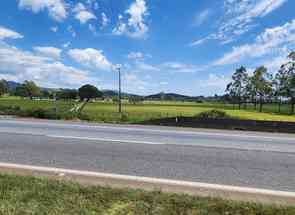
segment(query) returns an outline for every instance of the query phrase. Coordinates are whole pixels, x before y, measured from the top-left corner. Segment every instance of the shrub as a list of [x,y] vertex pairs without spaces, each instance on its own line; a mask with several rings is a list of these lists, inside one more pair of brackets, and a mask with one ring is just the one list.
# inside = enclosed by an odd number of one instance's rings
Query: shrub
[[121,122],[127,122],[128,120],[129,119],[127,114],[123,113],[121,116]]
[[7,115],[19,115],[20,111],[21,113],[21,108],[18,106],[0,106],[0,114]]
[[220,110],[212,109],[214,110],[206,111],[202,112],[197,115],[196,117],[199,119],[229,119],[233,118],[226,113],[226,112]]

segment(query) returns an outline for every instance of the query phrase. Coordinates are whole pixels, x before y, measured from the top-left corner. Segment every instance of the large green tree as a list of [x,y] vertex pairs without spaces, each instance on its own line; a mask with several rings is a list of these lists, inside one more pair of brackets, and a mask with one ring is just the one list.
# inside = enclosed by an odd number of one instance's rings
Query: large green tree
[[235,103],[237,102],[239,106],[239,110],[241,107],[242,102],[243,104],[243,99],[245,98],[246,94],[246,88],[247,84],[248,76],[246,68],[242,66],[243,67],[241,67],[235,71],[232,77],[232,82],[230,82],[227,86],[226,90],[229,94],[234,102]]
[[259,111],[262,112],[264,101],[265,103],[266,98],[272,95],[272,83],[273,85],[272,75],[269,73],[268,72],[266,67],[262,66],[261,66],[255,69],[252,79],[253,89],[255,89],[257,97],[259,98]]
[[9,89],[8,84],[6,80],[2,79],[1,81],[0,79],[0,96],[4,96],[3,95],[8,93]]
[[291,105],[291,114],[294,114],[295,110],[295,52],[291,52],[288,56],[288,62],[282,65],[281,68],[278,73],[282,78],[283,76],[283,82],[281,83],[281,87],[283,90],[283,95],[288,98],[289,98]]
[[27,97],[31,99],[33,99],[33,97],[37,97],[41,95],[41,92],[39,87],[32,81],[27,81],[27,79],[24,83],[16,87],[15,94],[17,96],[23,97]]
[[84,101],[83,105],[80,107],[79,112],[80,114],[88,102],[92,99],[100,98],[103,97],[103,93],[100,91],[94,86],[87,84],[78,89],[78,94],[80,98],[81,101]]

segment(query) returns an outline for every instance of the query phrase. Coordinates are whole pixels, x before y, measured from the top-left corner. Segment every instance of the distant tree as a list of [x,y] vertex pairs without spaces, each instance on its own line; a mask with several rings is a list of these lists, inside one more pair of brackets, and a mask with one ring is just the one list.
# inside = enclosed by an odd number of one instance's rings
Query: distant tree
[[66,100],[74,100],[78,98],[78,91],[74,89],[62,89],[60,90],[56,93],[56,95],[57,99]]
[[42,98],[47,98],[47,99],[51,97],[51,92],[48,90],[41,90],[40,94]]
[[259,99],[259,105],[260,103],[259,111],[262,112],[263,106],[264,103],[266,98],[272,94],[272,75],[267,72],[267,68],[263,66],[259,66],[254,72],[252,79],[253,88],[254,88],[257,94],[257,96]]
[[285,69],[284,66],[281,66],[281,67],[275,76],[274,83],[274,95],[277,99],[275,100],[278,100],[278,112],[281,112],[281,109],[282,97],[288,97],[288,77],[288,73]]
[[139,96],[133,96],[129,97],[129,103],[134,104],[134,105],[144,101],[144,98]]
[[295,52],[291,52],[288,56],[289,61],[281,66],[281,68],[279,71],[279,73],[283,78],[282,86],[281,86],[283,90],[283,95],[288,98],[289,98],[291,105],[291,114],[294,114],[295,108]]
[[6,80],[2,79],[1,81],[0,79],[0,97],[3,96],[3,95],[8,93],[9,89],[8,84]]
[[23,84],[19,85],[18,85],[15,90],[14,95],[17,96],[22,97],[26,97],[27,95],[26,89],[25,88]]
[[88,102],[92,99],[101,98],[103,97],[103,93],[100,91],[94,86],[88,84],[86,85],[85,85],[80,88],[79,87],[78,93],[81,101],[84,101],[84,103],[81,107],[79,111],[80,114]]
[[227,85],[226,90],[229,94],[234,102],[234,103],[237,102],[239,106],[239,109],[241,109],[241,105],[246,94],[246,88],[248,77],[247,71],[245,67],[241,66],[243,67],[241,67],[235,71],[232,77],[232,82]]
[[23,97],[27,97],[31,99],[33,99],[33,97],[37,97],[41,95],[41,92],[39,87],[32,81],[27,81],[27,79],[24,83],[16,87],[15,94],[17,96]]

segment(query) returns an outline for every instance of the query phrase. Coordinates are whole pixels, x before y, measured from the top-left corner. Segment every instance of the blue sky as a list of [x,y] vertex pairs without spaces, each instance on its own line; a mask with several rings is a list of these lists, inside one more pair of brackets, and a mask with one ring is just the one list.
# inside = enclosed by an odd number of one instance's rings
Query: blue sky
[[87,83],[94,84],[101,89],[115,89],[117,78],[115,68],[117,64],[122,65],[123,79],[123,89],[127,92],[147,95],[161,91],[180,93],[190,95],[207,95],[222,94],[235,68],[242,65],[246,66],[250,74],[257,66],[264,65],[274,74],[280,65],[286,61],[286,55],[295,48],[295,0],[189,0],[183,1],[173,0],[3,0],[0,3],[0,78],[17,81],[32,80],[44,87],[77,87]]

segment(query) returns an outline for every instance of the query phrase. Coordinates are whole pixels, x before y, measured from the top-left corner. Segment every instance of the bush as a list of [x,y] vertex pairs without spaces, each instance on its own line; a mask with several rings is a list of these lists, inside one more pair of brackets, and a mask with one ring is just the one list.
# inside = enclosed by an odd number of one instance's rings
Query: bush
[[121,122],[127,122],[128,120],[129,119],[127,114],[123,113],[121,116]]
[[21,108],[18,106],[0,106],[0,114],[5,115],[19,115],[20,111],[21,113]]
[[226,112],[220,110],[216,110],[214,109],[212,110],[199,113],[196,117],[199,119],[230,119],[233,118],[226,113]]

